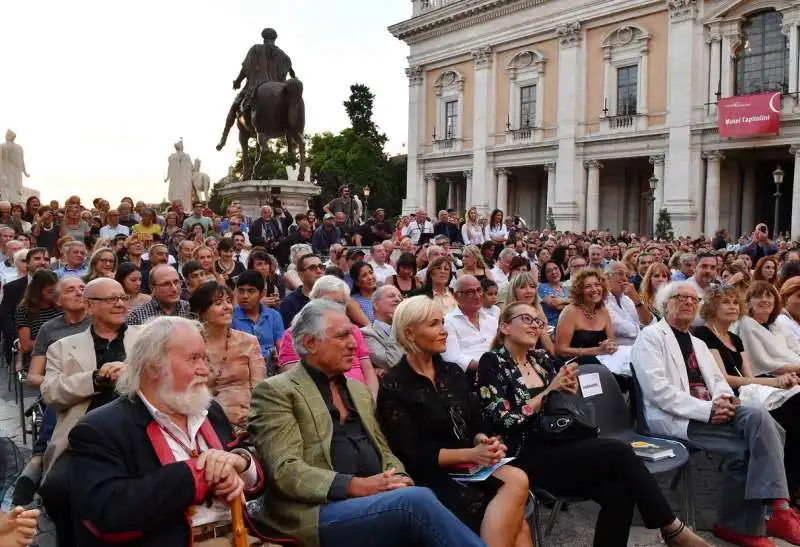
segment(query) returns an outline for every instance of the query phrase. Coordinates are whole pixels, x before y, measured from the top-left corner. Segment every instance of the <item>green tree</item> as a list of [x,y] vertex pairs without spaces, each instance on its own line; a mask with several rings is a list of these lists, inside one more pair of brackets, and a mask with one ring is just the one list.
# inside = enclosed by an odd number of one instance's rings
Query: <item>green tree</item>
[[230,181],[230,178],[226,176],[214,183],[210,189],[207,197],[208,201],[207,204],[210,209],[217,214],[223,215],[228,205],[228,200],[220,195],[219,192],[225,188]]
[[670,213],[666,208],[663,208],[659,211],[657,223],[655,230],[655,238],[666,241],[672,241],[674,237],[674,233]]
[[377,146],[382,149],[388,139],[385,134],[380,133],[372,118],[373,114],[373,108],[375,96],[367,86],[362,84],[355,84],[350,87],[351,94],[348,100],[343,103],[345,107],[347,114],[351,122],[351,126],[357,135],[364,137]]

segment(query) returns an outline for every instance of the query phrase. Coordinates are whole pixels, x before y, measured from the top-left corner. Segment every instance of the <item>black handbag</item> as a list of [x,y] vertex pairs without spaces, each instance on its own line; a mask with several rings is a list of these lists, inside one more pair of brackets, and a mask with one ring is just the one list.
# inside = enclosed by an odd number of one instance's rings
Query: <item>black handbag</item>
[[599,430],[580,394],[571,395],[560,392],[552,392],[546,399],[542,415],[539,419],[537,435],[540,441],[553,444],[572,442],[585,439],[598,437]]

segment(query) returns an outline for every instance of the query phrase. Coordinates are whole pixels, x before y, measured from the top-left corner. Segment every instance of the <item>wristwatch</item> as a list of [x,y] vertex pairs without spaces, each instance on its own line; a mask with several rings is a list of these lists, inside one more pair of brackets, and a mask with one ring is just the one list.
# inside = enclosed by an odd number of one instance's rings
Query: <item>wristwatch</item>
[[235,449],[231,450],[231,453],[238,455],[243,458],[246,462],[245,468],[242,471],[242,473],[246,472],[252,464],[252,456],[248,450],[240,448]]

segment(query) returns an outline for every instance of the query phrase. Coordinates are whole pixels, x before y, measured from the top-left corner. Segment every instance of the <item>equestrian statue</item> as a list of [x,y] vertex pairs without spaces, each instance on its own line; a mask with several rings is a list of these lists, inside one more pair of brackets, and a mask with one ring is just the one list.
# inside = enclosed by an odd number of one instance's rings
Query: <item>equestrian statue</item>
[[[245,86],[237,95],[229,111],[221,139],[215,149],[220,150],[224,147],[231,128],[236,123],[243,155],[243,167],[242,180],[250,180],[261,159],[270,139],[285,136],[290,155],[295,155],[295,148],[299,156],[299,182],[304,180],[306,158],[304,137],[305,111],[302,82],[296,78],[289,56],[275,44],[278,35],[274,29],[268,28],[262,31],[263,44],[255,44],[248,51],[239,74],[232,84],[235,90],[240,89],[242,82],[246,80]],[[257,155],[254,166],[247,153],[248,142],[251,137],[256,139]]]

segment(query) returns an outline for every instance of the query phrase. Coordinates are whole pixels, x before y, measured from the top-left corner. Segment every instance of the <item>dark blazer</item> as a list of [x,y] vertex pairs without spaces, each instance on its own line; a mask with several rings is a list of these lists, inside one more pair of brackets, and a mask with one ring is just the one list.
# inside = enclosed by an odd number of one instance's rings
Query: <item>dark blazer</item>
[[10,357],[10,342],[17,338],[17,333],[14,319],[16,311],[25,293],[28,283],[28,276],[26,275],[5,285],[3,289],[2,301],[0,301],[0,327],[8,342],[4,347]]
[[[162,432],[139,396],[132,399],[123,397],[86,415],[71,431],[69,437],[70,449],[65,453],[70,479],[70,503],[74,520],[77,544],[86,547],[110,546],[121,543],[133,547],[189,547],[192,543],[189,510],[204,500],[209,492],[207,483],[191,461],[176,462]],[[218,402],[213,402],[200,432],[210,447],[229,450],[236,446],[234,433]],[[247,494],[257,494],[263,485],[263,472],[254,457],[251,465],[257,465],[259,480],[255,489]]]

